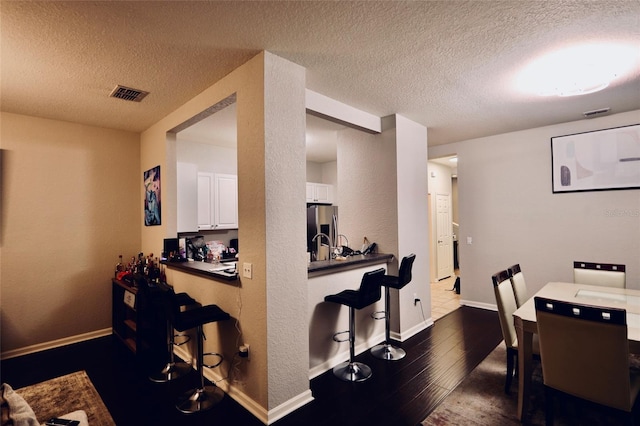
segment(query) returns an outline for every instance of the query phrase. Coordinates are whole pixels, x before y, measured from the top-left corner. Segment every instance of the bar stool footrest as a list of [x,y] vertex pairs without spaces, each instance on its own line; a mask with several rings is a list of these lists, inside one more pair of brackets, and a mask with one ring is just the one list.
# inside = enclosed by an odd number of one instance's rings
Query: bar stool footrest
[[370,317],[375,320],[381,320],[386,318],[386,312],[384,311],[375,311],[370,314]]
[[[203,367],[212,368],[218,367],[222,362],[224,358],[223,359],[223,355],[213,352],[209,352],[211,353],[204,353],[203,356],[203,361],[202,365]],[[216,363],[212,364],[205,364],[204,361],[204,357],[206,357],[207,356],[213,356],[218,357],[218,361]]]
[[[173,345],[176,346],[181,346],[191,341],[191,335],[182,333],[177,333],[179,334],[174,334],[174,338]],[[177,338],[185,338],[185,340],[180,342],[176,342],[175,339]]]
[[348,336],[345,340],[345,338],[341,338],[338,336],[345,334],[349,335],[349,331],[347,330],[348,331],[343,331],[335,333],[333,336],[333,340],[340,343],[349,341],[349,340]]

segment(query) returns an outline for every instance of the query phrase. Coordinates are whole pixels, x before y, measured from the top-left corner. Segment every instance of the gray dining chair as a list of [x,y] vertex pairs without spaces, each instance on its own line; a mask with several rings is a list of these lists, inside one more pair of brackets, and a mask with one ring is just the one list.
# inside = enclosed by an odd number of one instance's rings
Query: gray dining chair
[[[493,275],[492,279],[501,328],[507,351],[507,372],[505,384],[505,393],[509,393],[514,372],[517,364],[518,346],[517,336],[514,323],[513,313],[518,309],[508,270],[503,270]],[[539,358],[539,351],[537,339],[534,334],[533,345],[533,351],[534,357]]]
[[626,267],[622,264],[614,264],[574,261],[573,265],[574,283],[621,288],[626,288]]
[[625,414],[629,423],[633,423],[632,409],[640,390],[640,374],[630,371],[629,345],[627,336],[626,313],[624,309],[605,308],[534,297],[535,303],[545,397],[546,425],[553,424],[554,410],[554,398],[558,392],[564,393],[618,410]]
[[515,264],[508,269],[513,290],[515,296],[517,308],[521,306],[528,300],[528,295],[526,283],[523,273],[519,264]]

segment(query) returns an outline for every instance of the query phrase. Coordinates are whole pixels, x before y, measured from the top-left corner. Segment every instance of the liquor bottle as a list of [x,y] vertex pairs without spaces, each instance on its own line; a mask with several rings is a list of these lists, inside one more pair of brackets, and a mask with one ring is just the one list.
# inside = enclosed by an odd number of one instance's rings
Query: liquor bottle
[[118,274],[124,270],[123,257],[122,255],[119,255],[119,262],[116,264],[115,269],[115,275],[114,273],[115,278],[118,278]]

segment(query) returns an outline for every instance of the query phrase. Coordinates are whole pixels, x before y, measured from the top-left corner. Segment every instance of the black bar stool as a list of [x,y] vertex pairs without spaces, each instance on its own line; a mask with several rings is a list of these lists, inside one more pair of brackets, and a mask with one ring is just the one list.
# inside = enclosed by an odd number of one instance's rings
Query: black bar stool
[[[197,328],[197,369],[200,379],[200,386],[190,390],[180,397],[177,405],[177,409],[184,413],[194,413],[208,410],[218,403],[224,396],[224,392],[218,387],[214,385],[210,386],[205,386],[203,371],[203,367],[214,368],[221,364],[223,358],[221,354],[215,353],[203,353],[203,340],[205,337],[203,331],[203,324],[231,319],[229,315],[216,305],[210,305],[202,306],[192,309],[181,311],[175,294],[172,288],[168,288],[165,293],[169,303],[172,308],[172,322],[175,329],[182,332],[192,328]],[[204,356],[212,355],[218,357],[218,362],[212,365],[204,365],[203,361]]]
[[385,287],[385,310],[382,316],[375,316],[382,312],[377,312],[371,315],[375,319],[385,319],[385,343],[372,347],[371,353],[374,357],[385,360],[396,361],[406,357],[406,352],[401,348],[392,346],[390,342],[390,288],[394,288],[400,290],[412,280],[412,267],[416,254],[410,254],[402,259],[398,276],[385,275],[381,285]]
[[[174,380],[183,376],[192,371],[192,365],[183,361],[175,362],[174,346],[181,346],[187,343],[191,340],[190,336],[182,333],[176,334],[172,320],[172,307],[168,299],[163,296],[163,292],[168,290],[168,285],[160,283],[157,291],[153,293],[153,302],[165,318],[166,326],[166,337],[168,357],[168,361],[161,370],[150,374],[149,379],[154,382],[162,383]],[[175,295],[175,301],[180,309],[187,309],[199,306],[197,302],[186,293],[179,293]],[[185,339],[176,344],[175,337],[185,337]]]
[[349,330],[334,334],[334,340],[338,342],[346,341],[338,339],[338,335],[345,333],[349,334],[349,344],[350,354],[349,361],[344,362],[334,367],[333,372],[335,376],[345,381],[358,382],[368,379],[372,374],[371,368],[365,364],[355,361],[355,309],[361,309],[378,301],[381,297],[381,285],[385,272],[383,268],[377,270],[365,273],[363,276],[359,290],[345,290],[339,293],[326,296],[324,300],[330,302],[341,304],[349,307]]

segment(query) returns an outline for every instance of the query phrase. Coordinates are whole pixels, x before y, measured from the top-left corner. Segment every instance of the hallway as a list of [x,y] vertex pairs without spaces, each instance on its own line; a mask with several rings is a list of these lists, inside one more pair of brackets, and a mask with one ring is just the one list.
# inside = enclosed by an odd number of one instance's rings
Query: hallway
[[460,295],[453,291],[452,291],[456,278],[455,274],[450,277],[431,284],[431,305],[432,319],[435,321],[460,307]]

